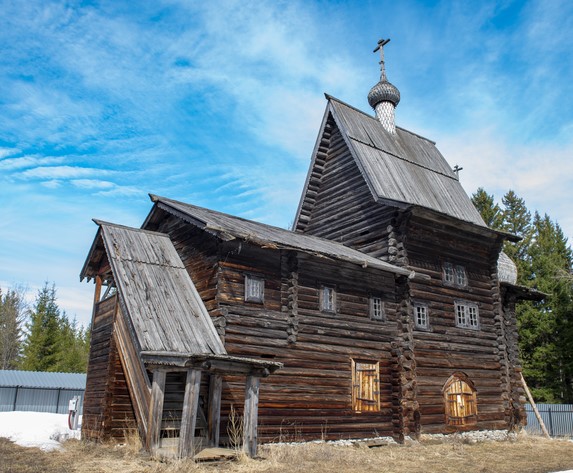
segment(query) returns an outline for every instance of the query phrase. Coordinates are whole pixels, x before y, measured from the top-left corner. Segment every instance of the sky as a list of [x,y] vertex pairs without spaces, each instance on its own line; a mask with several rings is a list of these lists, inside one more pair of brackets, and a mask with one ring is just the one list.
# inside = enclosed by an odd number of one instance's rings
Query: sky
[[60,308],[84,325],[90,322],[94,283],[81,282],[78,277],[97,230],[92,218],[139,227],[151,208],[150,193],[287,228],[292,224],[326,103],[324,92],[371,114],[366,95],[379,78],[378,56],[372,52],[379,38],[392,38],[384,50],[388,78],[402,93],[396,112],[397,125],[433,140],[451,165],[461,165],[460,181],[470,196],[480,186],[499,200],[511,188],[529,207],[556,220],[571,243],[573,235],[572,189],[573,182],[573,3],[566,0],[498,1],[343,1],[241,1],[126,0],[100,1],[0,0],[0,288],[25,287],[31,302],[44,283],[55,284]]

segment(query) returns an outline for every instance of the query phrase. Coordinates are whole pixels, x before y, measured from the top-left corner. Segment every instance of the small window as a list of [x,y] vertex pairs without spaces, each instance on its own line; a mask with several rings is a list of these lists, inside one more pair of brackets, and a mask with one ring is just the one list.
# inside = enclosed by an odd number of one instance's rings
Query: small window
[[466,287],[468,283],[466,270],[464,266],[460,265],[455,265],[455,267],[452,263],[446,262],[443,265],[443,280],[444,284],[449,285],[460,287]]
[[419,303],[414,303],[414,317],[415,327],[419,329],[429,329],[429,324],[428,309],[427,305]]
[[463,328],[467,328],[475,330],[479,330],[479,312],[478,307],[476,304],[463,301],[455,301],[455,310],[456,326]]
[[351,360],[352,370],[352,407],[355,412],[380,412],[380,390],[379,367],[379,362],[369,361],[359,361]]
[[450,263],[444,263],[443,268],[443,281],[446,283],[450,284],[454,284],[455,279],[454,272],[454,268],[452,264]]
[[384,321],[385,317],[384,306],[381,298],[377,297],[370,297],[370,319],[375,320]]
[[336,293],[334,288],[329,286],[322,286],[320,292],[320,302],[321,310],[325,312],[336,312]]
[[250,275],[245,275],[245,301],[262,303],[264,300],[264,279]]

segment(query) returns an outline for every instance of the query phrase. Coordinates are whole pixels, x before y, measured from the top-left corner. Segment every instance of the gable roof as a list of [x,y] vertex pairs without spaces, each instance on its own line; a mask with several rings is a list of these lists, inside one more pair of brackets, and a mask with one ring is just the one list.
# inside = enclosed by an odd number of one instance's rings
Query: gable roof
[[[193,283],[169,237],[165,234],[127,227],[99,221],[94,221],[100,226],[96,240],[88,258],[89,262],[98,242],[103,244],[109,261],[115,282],[127,316],[133,328],[141,351],[164,352],[174,352],[190,354],[227,354],[208,313]],[[93,276],[86,261],[80,279]]]
[[[322,127],[317,143],[320,142],[328,116],[332,115],[347,145],[375,200],[399,207],[419,206],[487,228],[481,216],[462,187],[456,176],[433,142],[401,128],[397,127],[397,134],[392,134],[385,130],[377,119],[326,94],[328,102]],[[316,147],[307,179],[307,188],[317,157]],[[305,195],[303,193],[297,214],[298,222]]]
[[[194,225],[211,233],[224,240],[240,239],[251,242],[260,246],[285,249],[290,249],[314,255],[352,263],[364,267],[371,267],[404,276],[413,276],[411,271],[380,260],[336,242],[314,236],[302,234],[265,224],[244,219],[208,209],[153,195],[149,195],[159,208],[173,214]],[[152,211],[143,225],[144,228],[151,217]]]

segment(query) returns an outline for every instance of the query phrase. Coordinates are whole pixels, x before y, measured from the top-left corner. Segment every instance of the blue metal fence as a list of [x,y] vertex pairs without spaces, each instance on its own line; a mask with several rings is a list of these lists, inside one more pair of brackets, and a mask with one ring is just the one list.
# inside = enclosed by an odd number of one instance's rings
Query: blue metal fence
[[0,412],[15,411],[28,411],[58,413],[68,413],[69,401],[75,396],[81,396],[79,408],[79,413],[81,414],[83,403],[84,390],[77,390],[62,388],[44,388],[22,387],[16,386],[14,387],[0,387]]
[[[545,425],[551,437],[573,437],[573,404],[548,404],[538,403],[536,406]],[[530,404],[526,404],[527,422],[526,431],[531,434],[542,435],[542,431],[540,425]]]

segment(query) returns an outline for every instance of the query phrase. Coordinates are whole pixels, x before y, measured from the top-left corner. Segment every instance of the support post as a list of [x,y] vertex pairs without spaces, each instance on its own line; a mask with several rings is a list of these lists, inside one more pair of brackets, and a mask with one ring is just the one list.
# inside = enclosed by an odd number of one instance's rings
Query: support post
[[152,454],[156,453],[160,446],[160,438],[162,422],[166,374],[166,370],[155,370],[153,373],[153,380],[150,403],[147,439],[147,446]]
[[221,395],[222,393],[222,377],[219,375],[211,374],[209,391],[208,418],[208,445],[211,447],[219,447],[220,425]]
[[249,457],[254,458],[257,453],[257,438],[258,416],[258,407],[259,395],[260,377],[251,375],[248,375],[246,379],[244,412],[243,439],[243,450]]
[[188,369],[187,374],[180,433],[178,449],[178,454],[179,458],[185,458],[194,455],[194,440],[198,409],[201,378],[201,370],[197,369]]
[[551,438],[547,430],[544,422],[539,412],[535,403],[528,387],[522,373],[521,374],[521,381],[524,388],[529,401],[534,411],[536,417],[540,424],[541,429],[543,433],[546,438]]

